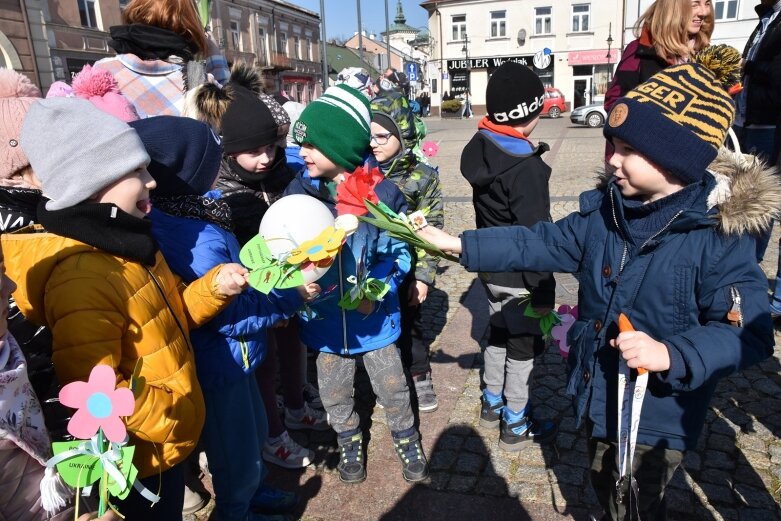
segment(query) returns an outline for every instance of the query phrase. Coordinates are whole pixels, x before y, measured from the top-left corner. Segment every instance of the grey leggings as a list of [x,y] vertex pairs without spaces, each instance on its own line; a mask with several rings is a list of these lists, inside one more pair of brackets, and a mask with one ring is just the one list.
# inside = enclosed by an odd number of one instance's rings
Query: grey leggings
[[338,434],[359,428],[360,420],[354,408],[353,390],[356,361],[361,356],[373,389],[379,402],[385,409],[389,429],[393,432],[403,431],[412,427],[414,419],[410,403],[410,394],[400,357],[395,343],[383,348],[353,356],[345,356],[322,352],[318,355],[317,362],[319,390],[324,407],[329,416],[329,422]]

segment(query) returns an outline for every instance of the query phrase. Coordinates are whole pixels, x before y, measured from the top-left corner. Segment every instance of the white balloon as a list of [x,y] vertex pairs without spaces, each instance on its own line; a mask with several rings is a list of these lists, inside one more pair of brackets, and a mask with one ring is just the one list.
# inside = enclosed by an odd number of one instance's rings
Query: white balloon
[[[289,253],[295,248],[304,242],[315,238],[326,228],[334,225],[334,218],[331,212],[325,204],[313,197],[301,194],[293,194],[282,198],[272,204],[266,212],[260,224],[259,230],[274,257]],[[305,283],[314,282],[324,275],[331,266],[323,268],[317,267],[301,270]]]

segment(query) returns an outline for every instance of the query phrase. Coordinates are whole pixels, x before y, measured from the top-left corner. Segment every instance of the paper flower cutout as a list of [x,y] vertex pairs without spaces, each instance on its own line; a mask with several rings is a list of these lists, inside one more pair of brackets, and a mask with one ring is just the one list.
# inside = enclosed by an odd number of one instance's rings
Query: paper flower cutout
[[125,440],[127,433],[125,425],[121,417],[131,415],[134,409],[135,401],[132,391],[127,388],[115,388],[116,378],[114,370],[109,365],[97,365],[91,371],[88,382],[77,381],[65,385],[58,394],[62,404],[77,410],[67,425],[68,432],[75,437],[81,439],[89,439],[102,429],[107,439],[113,442],[119,443]]
[[437,143],[432,141],[427,141],[422,144],[422,151],[424,155],[430,158],[434,157],[438,154],[439,148]]
[[577,306],[571,307],[568,305],[563,305],[558,308],[558,311],[561,322],[552,328],[551,333],[553,340],[559,347],[559,352],[563,358],[567,358],[570,350],[570,346],[567,342],[567,333],[578,317],[578,310]]
[[352,214],[358,216],[365,215],[369,212],[363,200],[368,200],[373,203],[378,203],[379,199],[373,189],[385,178],[376,167],[370,170],[363,167],[359,167],[352,173],[345,176],[345,180],[337,186],[336,205],[337,215]]
[[336,256],[345,239],[345,231],[330,226],[325,229],[314,239],[305,241],[297,248],[292,250],[290,256],[285,260],[290,264],[302,264],[306,262],[317,263],[324,260],[329,260]]

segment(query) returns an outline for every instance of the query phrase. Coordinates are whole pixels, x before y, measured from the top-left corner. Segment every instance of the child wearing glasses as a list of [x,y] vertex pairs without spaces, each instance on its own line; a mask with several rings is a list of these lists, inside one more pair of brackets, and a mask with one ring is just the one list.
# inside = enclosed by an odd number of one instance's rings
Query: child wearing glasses
[[[441,229],[444,225],[444,215],[439,175],[436,169],[419,162],[413,150],[419,138],[414,115],[406,98],[399,93],[387,92],[373,99],[371,103],[372,114],[370,147],[376,164],[384,176],[398,186],[405,197],[409,212],[423,211],[429,224]],[[433,412],[438,406],[437,397],[433,387],[429,357],[429,347],[423,337],[424,327],[421,322],[421,305],[427,298],[429,287],[433,286],[440,258],[428,255],[420,249],[413,252],[413,268],[404,281],[399,291],[401,314],[401,335],[397,343],[401,351],[403,363],[410,374],[414,383],[419,412]]]
[[[507,62],[495,70],[488,83],[486,93],[487,116],[479,122],[479,130],[465,148],[461,157],[461,173],[472,186],[477,229],[515,225],[530,226],[540,221],[550,221],[549,181],[551,170],[541,157],[549,148],[544,142],[535,146],[528,137],[537,125],[544,100],[544,87],[537,75],[528,67],[512,62]],[[553,307],[555,299],[555,281],[551,272],[524,271],[518,272],[478,273],[487,293],[490,318],[487,346],[484,353],[484,387],[479,425],[485,428],[500,428],[499,447],[508,451],[517,451],[532,442],[551,441],[556,432],[555,423],[537,423],[532,415],[530,401],[534,358],[543,352],[545,346],[538,319],[525,316],[525,308],[530,305],[538,314],[548,313]]]

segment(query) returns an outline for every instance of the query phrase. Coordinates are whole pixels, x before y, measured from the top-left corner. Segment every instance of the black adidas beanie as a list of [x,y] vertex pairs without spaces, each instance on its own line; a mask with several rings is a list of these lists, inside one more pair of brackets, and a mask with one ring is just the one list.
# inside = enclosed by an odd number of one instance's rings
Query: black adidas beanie
[[273,143],[278,139],[278,126],[270,110],[255,93],[237,85],[231,85],[233,99],[223,115],[220,123],[225,154],[234,154],[258,149],[259,147]]
[[540,79],[530,68],[509,60],[497,68],[489,79],[486,91],[486,107],[488,116],[491,121],[498,124],[512,125],[526,123],[539,115],[542,110],[544,102],[544,87]]

